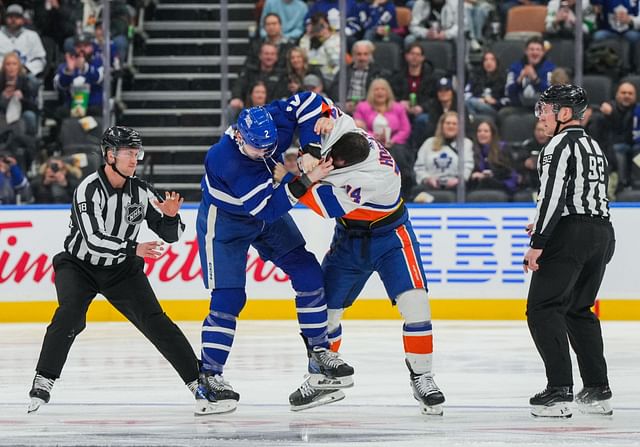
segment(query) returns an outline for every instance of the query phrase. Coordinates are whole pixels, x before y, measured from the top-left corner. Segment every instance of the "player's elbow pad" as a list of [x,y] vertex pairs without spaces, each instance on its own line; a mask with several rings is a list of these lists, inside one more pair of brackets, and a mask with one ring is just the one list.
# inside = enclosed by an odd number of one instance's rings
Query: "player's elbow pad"
[[311,155],[315,158],[319,160],[321,159],[321,145],[318,143],[307,143],[302,149],[303,153],[307,153]]

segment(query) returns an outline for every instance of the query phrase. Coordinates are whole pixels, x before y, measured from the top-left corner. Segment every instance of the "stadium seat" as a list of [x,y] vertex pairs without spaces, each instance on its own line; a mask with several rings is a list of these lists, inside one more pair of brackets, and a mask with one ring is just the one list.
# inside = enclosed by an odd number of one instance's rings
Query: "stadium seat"
[[547,53],[547,58],[557,66],[567,68],[573,70],[575,66],[575,45],[573,40],[567,39],[557,39],[550,41],[551,47]]
[[492,44],[491,51],[494,52],[503,69],[507,71],[513,63],[524,57],[524,46],[521,41],[511,40],[500,40]]
[[381,42],[375,42],[375,49],[373,55],[375,61],[380,65],[387,69],[394,71],[398,70],[401,66],[402,54],[400,47],[397,43],[380,41]]
[[432,63],[435,68],[443,69],[447,72],[453,71],[455,64],[455,45],[453,41],[443,40],[445,41],[421,41],[419,42],[424,51],[426,59]]
[[509,9],[506,22],[506,33],[504,39],[509,40],[516,39],[525,40],[533,36],[541,36],[545,29],[545,22],[547,11],[547,7],[542,5],[522,5],[516,6]]
[[631,189],[633,190],[624,190],[620,192],[616,195],[616,201],[619,202],[640,202],[640,190],[636,189]]
[[515,112],[504,116],[501,118],[500,127],[500,135],[503,141],[510,143],[514,143],[521,142],[531,137],[534,127],[536,119],[533,113],[534,112],[528,113]]
[[484,190],[480,189],[478,190],[470,191],[467,195],[466,202],[471,202],[475,203],[480,202],[505,202],[509,201],[508,195],[505,191],[497,190]]
[[602,102],[613,99],[613,90],[612,81],[610,77],[603,75],[584,75],[582,83],[582,87],[586,90],[590,105],[598,108]]
[[407,7],[396,6],[396,18],[399,28],[403,28],[408,27],[411,21],[411,9]]

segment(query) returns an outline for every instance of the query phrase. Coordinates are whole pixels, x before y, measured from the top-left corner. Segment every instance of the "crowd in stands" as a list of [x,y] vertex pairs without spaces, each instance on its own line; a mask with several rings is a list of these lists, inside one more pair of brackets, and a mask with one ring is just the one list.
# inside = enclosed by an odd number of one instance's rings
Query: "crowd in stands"
[[[72,192],[92,160],[90,156],[95,152],[95,139],[89,137],[91,133],[99,131],[102,114],[104,67],[103,56],[104,34],[102,27],[102,0],[0,0],[0,146],[0,204],[21,203],[70,203]],[[110,67],[116,75],[126,61],[131,37],[130,31],[137,12],[149,0],[111,0],[110,5]],[[44,89],[56,91],[58,98],[50,107],[44,107],[43,94]]]
[[[234,89],[233,107],[247,104],[252,82],[260,79],[267,87],[267,98],[282,97],[312,86],[300,81],[308,77],[329,98],[338,100],[340,66],[347,69],[346,98],[340,107],[355,118],[357,124],[382,141],[393,155],[403,176],[402,195],[407,201],[454,201],[459,176],[457,138],[459,126],[457,92],[464,92],[465,115],[464,172],[468,200],[533,201],[537,190],[537,155],[548,139],[536,124],[532,111],[540,93],[552,84],[572,83],[575,53],[576,1],[581,1],[585,75],[584,85],[591,94],[591,106],[582,123],[600,142],[608,156],[611,177],[610,198],[626,190],[640,187],[640,107],[635,96],[640,77],[634,77],[640,68],[640,16],[638,2],[628,0],[466,0],[464,5],[465,85],[461,87],[455,74],[455,58],[458,35],[458,0],[347,0],[345,31],[348,57],[341,65],[338,0],[266,0],[261,3],[260,27],[252,47],[272,43],[268,65],[260,55],[249,60]],[[602,97],[601,77],[618,86],[615,98]],[[529,27],[522,28],[522,16]]]

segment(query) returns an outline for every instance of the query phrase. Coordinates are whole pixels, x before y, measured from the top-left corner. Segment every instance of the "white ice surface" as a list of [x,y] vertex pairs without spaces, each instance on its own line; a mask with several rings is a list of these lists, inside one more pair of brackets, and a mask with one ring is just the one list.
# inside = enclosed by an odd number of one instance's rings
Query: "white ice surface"
[[[535,419],[529,415],[528,398],[546,385],[542,365],[524,322],[434,322],[436,381],[447,397],[444,417],[422,416],[408,386],[408,375],[403,359],[400,321],[345,321],[343,326],[342,356],[356,368],[355,387],[346,390],[347,399],[331,405],[296,413],[289,411],[288,396],[302,381],[307,361],[295,322],[240,321],[225,376],[241,395],[238,410],[233,414],[203,417],[193,417],[193,399],[176,374],[155,349],[129,323],[89,323],[72,348],[61,379],[55,383],[50,404],[27,416],[28,393],[46,324],[0,324],[0,445],[212,446],[343,446],[347,445],[404,446],[628,446],[640,446],[640,323],[604,322],[603,329],[614,404],[614,417],[586,416],[575,410],[572,419],[562,420]],[[179,323],[198,353],[199,345],[199,324]],[[574,372],[576,393],[582,386],[576,367]]]

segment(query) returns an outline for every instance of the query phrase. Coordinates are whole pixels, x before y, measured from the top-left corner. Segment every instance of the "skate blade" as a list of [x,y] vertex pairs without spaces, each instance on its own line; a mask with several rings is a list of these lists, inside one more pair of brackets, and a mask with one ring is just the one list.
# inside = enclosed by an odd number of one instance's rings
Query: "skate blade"
[[44,400],[36,397],[32,397],[31,400],[30,404],[29,404],[27,413],[29,414],[37,411],[42,405],[46,403]]
[[572,418],[572,411],[566,403],[556,403],[547,406],[535,405],[531,407],[531,412],[532,416],[536,417],[547,418]]
[[309,374],[309,383],[313,388],[320,389],[337,389],[348,388],[353,387],[354,383],[353,376],[349,376],[334,378],[327,377],[321,374]]
[[230,413],[236,410],[238,402],[234,400],[223,400],[215,402],[211,402],[207,401],[197,400],[196,404],[195,415],[198,416],[204,416],[214,414],[221,414]]
[[588,414],[607,416],[612,416],[613,412],[612,407],[608,399],[603,401],[594,401],[590,403],[577,402],[578,404],[578,408],[581,413]]
[[421,412],[423,415],[434,416],[443,416],[443,409],[442,405],[437,405],[429,406],[422,404],[421,405]]
[[304,405],[296,406],[291,405],[290,410],[295,412],[317,407],[320,406],[329,404],[343,400],[345,398],[345,394],[340,390],[336,390],[335,392],[328,394],[323,395],[320,399],[316,400]]

